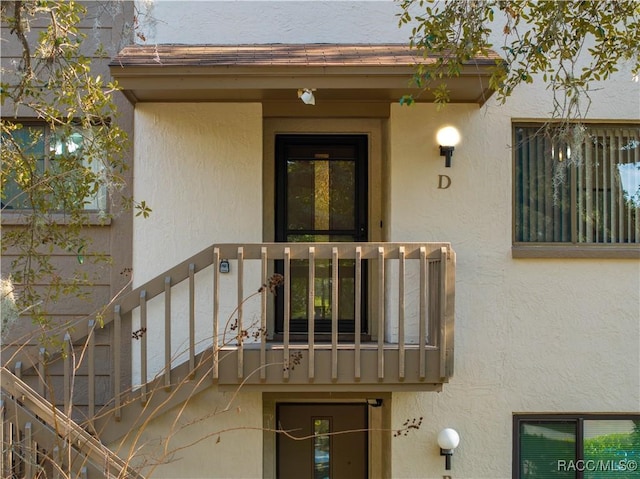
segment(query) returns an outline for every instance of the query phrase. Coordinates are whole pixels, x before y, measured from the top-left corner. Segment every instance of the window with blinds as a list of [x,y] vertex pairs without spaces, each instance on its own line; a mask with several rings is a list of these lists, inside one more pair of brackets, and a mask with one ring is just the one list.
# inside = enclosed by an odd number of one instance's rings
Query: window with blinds
[[640,244],[640,125],[575,125],[563,128],[545,127],[541,124],[514,124],[514,239],[515,243],[560,243],[583,244]]

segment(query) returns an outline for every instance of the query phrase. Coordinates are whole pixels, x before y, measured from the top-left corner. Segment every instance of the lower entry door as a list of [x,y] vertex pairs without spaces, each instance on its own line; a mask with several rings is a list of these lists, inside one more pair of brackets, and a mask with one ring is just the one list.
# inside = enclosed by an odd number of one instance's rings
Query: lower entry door
[[277,420],[278,428],[288,433],[277,433],[277,478],[282,479],[367,479],[368,452],[368,412],[366,404],[294,404],[284,403],[277,406]]

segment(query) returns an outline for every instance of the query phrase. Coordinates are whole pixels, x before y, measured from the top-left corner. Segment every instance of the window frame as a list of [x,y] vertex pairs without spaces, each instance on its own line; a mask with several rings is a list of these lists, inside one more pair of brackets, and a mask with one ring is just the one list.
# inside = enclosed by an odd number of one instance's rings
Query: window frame
[[[582,243],[573,241],[569,242],[524,242],[516,240],[516,231],[517,171],[516,167],[517,157],[516,132],[517,127],[532,128],[541,128],[550,120],[512,119],[511,126],[512,150],[512,258],[557,258],[636,259],[640,259],[640,243]],[[590,120],[582,122],[585,126],[592,128],[599,127],[636,127],[640,128],[640,120]],[[577,214],[577,201],[571,201],[571,217],[575,218]],[[572,236],[575,236],[575,225],[572,220]]]
[[[50,164],[54,155],[50,154],[51,139],[53,135],[51,127],[47,122],[34,119],[14,119],[8,120],[2,119],[12,123],[22,125],[20,129],[37,128],[42,128],[44,132],[43,137],[43,146],[44,150],[43,159],[43,167],[45,171],[51,167]],[[87,217],[88,225],[106,225],[111,223],[109,212],[109,207],[110,203],[108,190],[105,188],[103,195],[105,199],[97,201],[104,203],[104,208],[97,207],[87,208],[83,208],[84,213]],[[10,207],[2,210],[1,225],[20,225],[28,223],[28,218],[33,210],[32,208],[20,208]],[[63,211],[52,211],[47,216],[57,223],[62,224],[69,223],[68,215]]]
[[[611,420],[623,420],[640,421],[640,413],[622,413],[514,413],[512,423],[512,479],[522,479],[520,475],[520,427],[523,422],[542,421],[550,422],[575,421],[576,427],[576,461],[584,458],[584,421]],[[583,471],[576,471],[576,479],[583,479]]]

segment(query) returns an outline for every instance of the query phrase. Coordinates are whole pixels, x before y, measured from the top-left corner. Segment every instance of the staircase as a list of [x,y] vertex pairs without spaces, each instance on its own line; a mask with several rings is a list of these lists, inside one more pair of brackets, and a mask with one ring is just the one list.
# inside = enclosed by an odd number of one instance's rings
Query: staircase
[[[134,478],[143,477],[105,446],[116,444],[150,418],[159,415],[209,387],[232,391],[247,387],[264,391],[439,391],[453,374],[455,254],[448,243],[266,243],[262,244],[220,244],[209,247],[116,300],[93,318],[81,320],[50,331],[49,342],[62,345],[62,353],[51,354],[39,345],[24,346],[6,358],[3,350],[2,389],[3,438],[2,465],[3,478],[47,478],[92,477]],[[348,338],[338,333],[337,303],[332,304],[331,333],[322,335],[313,332],[315,285],[319,280],[336,286],[342,279],[344,261],[350,262],[349,275],[355,297],[355,332],[367,328],[367,335],[353,334]],[[291,269],[302,264],[308,271],[309,332],[302,341],[290,332]],[[273,295],[270,286],[277,261],[284,272],[280,291],[285,305],[284,332],[273,334]],[[233,274],[222,278],[219,265],[223,259],[231,262]],[[176,334],[185,336],[185,348],[176,353]],[[199,299],[211,308],[204,319],[197,306]],[[368,311],[359,308],[364,294],[370,295]],[[231,318],[223,312],[225,300],[233,305]],[[253,299],[255,317],[250,317],[247,296]],[[208,337],[208,344],[197,344],[197,340]],[[209,328],[205,334],[196,330],[204,325]],[[160,350],[160,366],[149,359],[157,359]],[[338,293],[334,288],[332,299],[337,302]]]
[[0,468],[5,478],[42,478],[67,479],[71,478],[144,479],[120,458],[51,403],[45,399],[9,370],[3,367],[1,371],[1,388],[0,413],[2,417],[2,449]]

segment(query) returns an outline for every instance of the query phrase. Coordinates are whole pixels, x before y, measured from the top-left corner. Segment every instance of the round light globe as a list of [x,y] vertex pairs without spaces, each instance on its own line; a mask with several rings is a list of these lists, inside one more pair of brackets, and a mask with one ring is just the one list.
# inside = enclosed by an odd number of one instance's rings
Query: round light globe
[[438,130],[436,137],[437,141],[440,146],[456,146],[460,140],[460,135],[458,131],[455,127],[451,126],[447,126]]
[[452,450],[456,448],[459,444],[460,440],[459,434],[454,429],[450,428],[445,428],[438,434],[437,440],[439,447],[444,450]]

